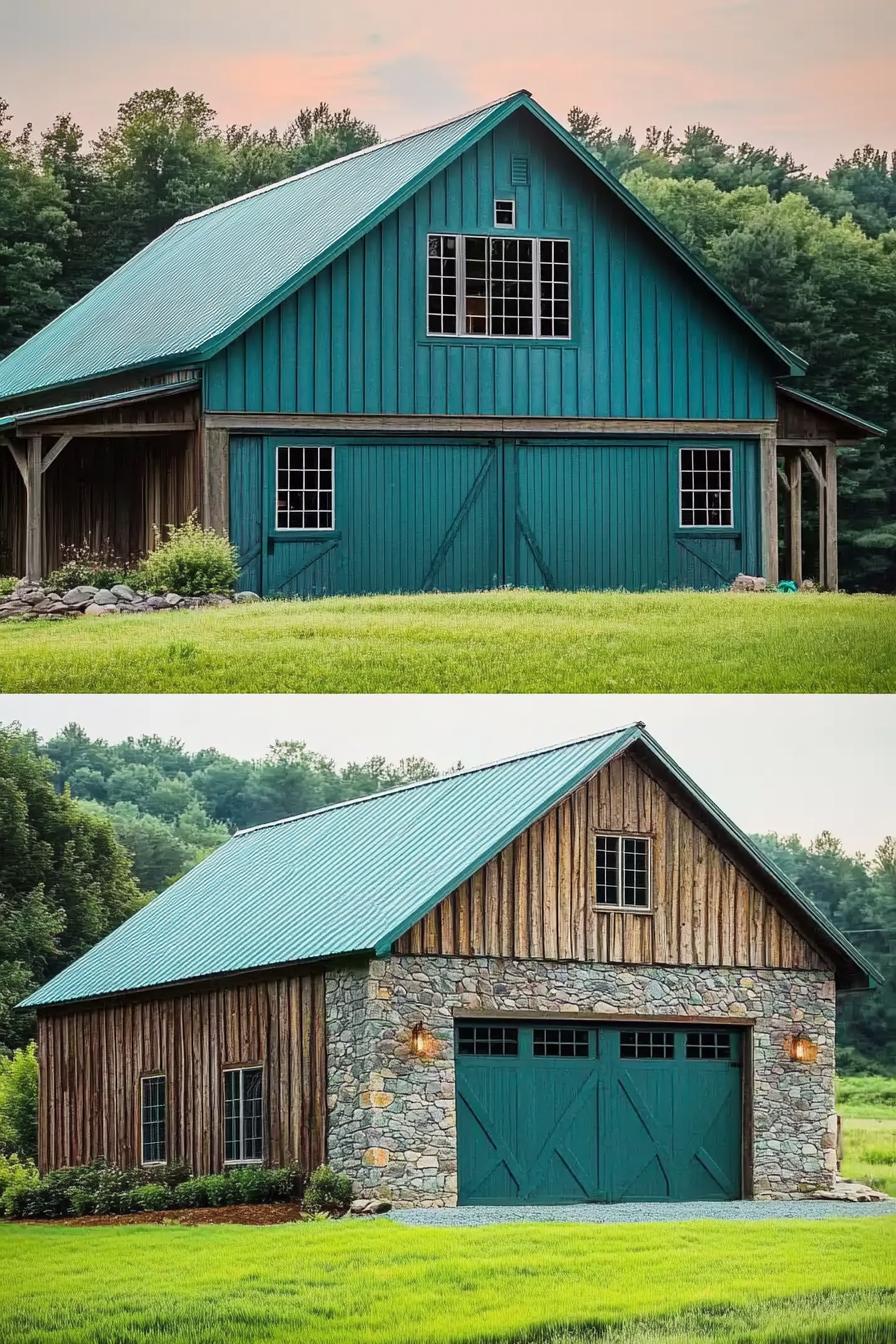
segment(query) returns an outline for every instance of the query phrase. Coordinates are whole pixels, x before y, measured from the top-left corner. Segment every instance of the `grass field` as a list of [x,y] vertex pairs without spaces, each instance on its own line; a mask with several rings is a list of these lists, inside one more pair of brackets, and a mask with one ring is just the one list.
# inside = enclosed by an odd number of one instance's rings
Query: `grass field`
[[842,1173],[847,1178],[859,1181],[896,1197],[896,1079],[844,1078],[839,1087],[838,1108],[843,1124],[843,1150]]
[[261,603],[229,608],[144,616],[0,625],[0,690],[8,692],[667,692],[896,692],[896,597],[834,594],[628,593],[542,593],[517,590],[465,595],[426,595]]
[[463,1341],[666,1341],[881,1341],[896,1338],[896,1216],[857,1220],[609,1225],[523,1225],[468,1229],[411,1229],[385,1221],[293,1224],[267,1228],[139,1226],[119,1227],[0,1226],[0,1340],[5,1344],[86,1344],[171,1339],[207,1344],[300,1341],[304,1344],[459,1344]]

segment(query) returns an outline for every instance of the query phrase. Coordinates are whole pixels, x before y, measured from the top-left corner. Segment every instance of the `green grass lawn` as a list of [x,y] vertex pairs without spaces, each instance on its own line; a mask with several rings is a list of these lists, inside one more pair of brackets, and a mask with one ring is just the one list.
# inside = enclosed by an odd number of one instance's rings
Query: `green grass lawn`
[[405,1228],[386,1221],[292,1224],[269,1228],[148,1226],[76,1228],[37,1225],[0,1227],[0,1340],[25,1344],[52,1339],[60,1344],[166,1338],[200,1343],[302,1340],[302,1344],[433,1344],[437,1341],[606,1340],[884,1340],[896,1333],[896,1216],[857,1220],[616,1225],[508,1225],[478,1229]]
[[465,595],[417,595],[253,604],[233,608],[146,616],[0,625],[0,690],[8,692],[671,692],[896,692],[896,598],[870,595],[683,593],[544,593],[517,590]]

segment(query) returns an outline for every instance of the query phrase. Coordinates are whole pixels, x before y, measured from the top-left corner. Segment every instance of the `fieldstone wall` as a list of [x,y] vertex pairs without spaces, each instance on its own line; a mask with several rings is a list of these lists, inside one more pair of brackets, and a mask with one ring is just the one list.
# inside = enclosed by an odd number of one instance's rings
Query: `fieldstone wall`
[[[754,1192],[758,1198],[789,1198],[832,1187],[837,1167],[833,1080],[835,1013],[834,982],[831,974],[817,971],[650,967],[472,958],[398,956],[328,970],[326,982],[328,1071],[328,1161],[352,1176],[358,1195],[388,1197],[398,1205],[454,1205],[457,1193],[454,1045],[454,1019],[475,1012],[509,1016],[527,1011],[572,1017],[605,1014],[672,1017],[690,1014],[753,1020]],[[787,1057],[784,1042],[798,1023],[819,1047],[816,1064],[797,1064]],[[426,1028],[429,1050],[426,1059],[411,1051],[411,1031],[418,1021]]]

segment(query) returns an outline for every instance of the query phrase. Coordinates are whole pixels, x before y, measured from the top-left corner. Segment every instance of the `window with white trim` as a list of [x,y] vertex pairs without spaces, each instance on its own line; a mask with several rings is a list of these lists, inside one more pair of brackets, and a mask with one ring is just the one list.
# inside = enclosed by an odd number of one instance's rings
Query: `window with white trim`
[[599,834],[595,836],[595,903],[601,908],[636,909],[650,909],[650,839],[645,837]]
[[261,1162],[263,1155],[263,1096],[262,1067],[231,1067],[224,1070],[224,1159],[226,1163],[242,1163]]
[[276,474],[276,530],[331,530],[334,525],[333,447],[329,446],[290,445],[277,445]]
[[562,339],[571,337],[571,273],[569,240],[445,234],[428,236],[427,334]]
[[160,1074],[141,1077],[140,1092],[141,1165],[165,1164],[167,1158],[167,1136],[166,1132],[167,1112],[166,1077]]
[[732,493],[732,452],[730,448],[689,447],[680,449],[680,523],[682,527],[729,527],[733,525]]
[[496,199],[494,203],[494,227],[515,227],[515,199],[509,198],[507,199]]

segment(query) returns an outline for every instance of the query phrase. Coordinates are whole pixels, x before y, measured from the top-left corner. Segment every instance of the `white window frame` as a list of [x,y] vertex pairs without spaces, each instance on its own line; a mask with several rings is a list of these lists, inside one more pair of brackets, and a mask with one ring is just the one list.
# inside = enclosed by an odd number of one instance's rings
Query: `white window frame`
[[[542,237],[515,235],[515,241],[533,243],[533,334],[528,336],[475,333],[465,331],[466,267],[466,254],[465,243],[468,238],[483,238],[487,244],[496,236],[503,238],[503,234],[487,233],[453,234],[449,231],[437,231],[427,234],[426,247],[427,268],[424,291],[426,306],[426,336],[431,339],[451,342],[457,340],[568,342],[572,340],[573,324],[572,298],[573,274],[572,241],[568,238],[550,236]],[[455,236],[457,281],[455,333],[445,333],[430,330],[428,303],[429,295],[429,276],[428,272],[429,244],[433,237]],[[564,336],[541,333],[540,286],[541,242],[564,243],[568,249],[569,287],[568,308],[568,333]],[[486,282],[487,307],[487,322],[491,323],[491,284],[489,275]],[[490,262],[490,251],[486,247],[486,256]]]
[[[681,530],[703,530],[724,531],[733,529],[735,525],[734,486],[734,468],[733,449],[728,445],[691,443],[679,445],[678,478],[678,525]],[[721,523],[684,523],[683,518],[684,507],[683,502],[683,455],[685,451],[691,452],[696,451],[708,452],[715,451],[728,453],[729,462],[729,505],[730,521]]]
[[[229,1167],[263,1165],[266,1146],[265,1107],[265,1072],[263,1063],[248,1063],[236,1065],[224,1065],[222,1071],[221,1089],[222,1101],[222,1137],[223,1165]],[[245,1104],[244,1073],[252,1071],[261,1073],[261,1145],[262,1151],[259,1157],[244,1157],[245,1142],[243,1117]],[[235,1073],[240,1074],[239,1099],[240,1114],[239,1112],[240,1129],[239,1140],[241,1156],[237,1158],[227,1158],[226,1074]]]
[[[494,207],[493,222],[496,229],[516,229],[516,200],[512,197],[502,197],[494,199]],[[509,223],[499,221],[497,217],[499,204],[501,206],[509,206],[511,213],[511,219]]]
[[[161,1071],[141,1074],[139,1081],[138,1104],[138,1123],[140,1162],[141,1167],[158,1167],[167,1165],[168,1157],[168,1098],[167,1075]],[[163,1096],[164,1156],[160,1158],[147,1159],[145,1155],[144,1138],[144,1083],[152,1081],[162,1079],[164,1086]]]
[[[653,837],[647,834],[600,830],[592,833],[592,859],[594,867],[592,906],[597,910],[640,914],[651,913],[653,909],[653,884],[652,879]],[[624,882],[623,840],[640,841],[646,845],[646,904],[640,905],[623,902]],[[598,839],[615,839],[619,842],[617,870],[617,899],[616,904],[597,900],[597,843]]]
[[[274,532],[286,534],[297,533],[328,535],[336,529],[336,445],[320,443],[276,443],[275,447],[274,466]],[[279,454],[281,450],[291,450],[294,449],[306,450],[315,449],[328,449],[331,454],[331,525],[314,528],[287,526],[281,526],[278,521],[279,513],[277,505],[277,498],[279,486]]]

